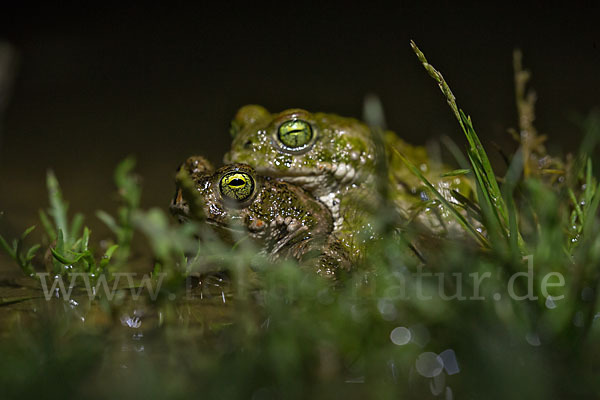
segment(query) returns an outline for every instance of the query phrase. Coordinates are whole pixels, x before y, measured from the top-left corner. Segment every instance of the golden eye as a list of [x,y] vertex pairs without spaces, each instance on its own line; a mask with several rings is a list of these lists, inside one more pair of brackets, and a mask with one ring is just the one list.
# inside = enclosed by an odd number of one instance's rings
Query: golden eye
[[222,177],[219,184],[220,192],[224,197],[238,201],[244,201],[251,197],[254,191],[255,185],[254,179],[249,174],[241,172],[231,172]]
[[307,145],[313,137],[313,132],[311,126],[308,122],[301,120],[290,120],[280,124],[278,131],[278,139],[287,147],[293,149],[298,149]]

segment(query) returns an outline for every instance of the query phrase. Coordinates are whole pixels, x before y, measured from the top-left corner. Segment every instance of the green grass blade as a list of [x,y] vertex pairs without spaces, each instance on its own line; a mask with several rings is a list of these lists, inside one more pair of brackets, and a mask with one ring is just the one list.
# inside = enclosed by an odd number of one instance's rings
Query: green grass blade
[[97,218],[101,220],[115,235],[119,235],[119,233],[121,230],[114,217],[104,211],[100,210],[99,209],[96,213]]
[[495,241],[501,238],[507,239],[506,233],[502,227],[502,223],[496,207],[494,207],[494,203],[490,196],[490,194],[486,189],[485,177],[482,172],[482,168],[477,168],[478,161],[476,161],[472,152],[468,152],[468,156],[471,162],[474,166],[473,170],[476,180],[477,194],[478,202],[481,208],[483,217],[486,222],[485,226],[488,233],[496,238]]
[[497,222],[498,226],[502,226],[502,221],[497,209],[495,200],[489,190],[489,182],[484,172],[480,162],[476,157],[476,156],[473,152],[469,151],[468,153],[468,157],[473,166],[473,170],[476,180],[477,185],[481,190],[481,195],[478,196],[479,202],[481,204],[482,200],[492,213],[496,222]]
[[522,150],[520,148],[516,153],[511,162],[505,177],[505,182],[502,188],[502,192],[505,204],[507,208],[508,220],[508,231],[509,245],[512,251],[512,254],[519,257],[524,255],[524,243],[519,228],[517,207],[514,198],[514,192],[521,177],[524,171],[524,162]]
[[17,240],[15,250],[16,259],[19,266],[23,267],[25,262],[24,261],[22,251],[23,244],[23,240],[22,239],[18,239],[20,240]]
[[119,248],[119,244],[114,244],[108,248],[100,261],[99,267],[103,270],[107,267],[115,251]]
[[590,113],[586,118],[578,122],[578,124],[585,133],[578,152],[578,156],[574,170],[578,172],[583,166],[582,164],[588,159],[600,141],[600,112],[596,110]]
[[46,232],[51,243],[57,239],[57,233],[48,216],[44,210],[40,209],[39,212],[39,217],[45,232]]
[[574,192],[570,187],[568,190],[568,194],[570,199],[573,204],[575,212],[576,215],[579,222],[579,224],[577,224],[577,231],[580,232],[584,219],[583,210],[582,210]]
[[61,263],[65,265],[72,265],[74,264],[82,258],[82,256],[80,255],[73,259],[70,259],[65,256],[54,248],[50,248],[50,250],[55,259],[59,261]]
[[69,237],[71,241],[78,237],[82,226],[84,221],[84,217],[81,213],[77,213],[73,218],[71,224],[71,230],[69,236]]
[[34,225],[28,228],[27,228],[21,236],[21,240],[23,240],[37,227]]
[[0,246],[10,257],[16,261],[16,253],[14,249],[6,242],[4,238],[0,235]]
[[58,231],[56,247],[61,253],[64,252],[65,248],[65,244],[64,237],[62,230],[59,229]]
[[119,191],[119,194],[126,204],[126,209],[130,211],[138,207],[141,199],[141,186],[138,178],[132,172],[136,164],[135,158],[130,156],[119,163],[115,171],[114,177],[115,183]]
[[394,151],[398,156],[414,175],[418,177],[432,192],[441,203],[451,212],[462,227],[468,232],[484,247],[489,247],[489,245],[486,238],[481,235],[452,204],[432,185],[416,166],[409,161],[405,156],[401,154],[398,150],[394,149]]
[[481,208],[472,200],[466,197],[456,190],[452,190],[452,194],[467,211],[469,211],[480,220],[481,220]]
[[134,169],[136,162],[134,157],[128,157],[120,162],[117,166],[115,170],[114,176],[115,182],[118,187],[126,187],[130,184],[131,180],[130,172]]
[[80,252],[84,252],[88,250],[89,242],[89,240],[91,232],[88,227],[85,227],[83,233],[81,240],[80,248]]
[[506,223],[508,219],[505,204],[504,206],[502,195],[490,162],[488,157],[473,127],[470,117],[467,117],[461,109],[460,111],[460,115],[463,122],[464,131],[471,148],[472,153],[476,156],[479,168],[481,168],[486,179],[487,184],[485,188],[489,193],[490,197],[493,201],[494,206],[498,209],[499,213],[503,218]]
[[443,177],[454,177],[463,176],[470,173],[472,171],[469,169],[457,169],[445,173],[440,176]]
[[[427,62],[425,55],[420,50],[412,40],[411,47],[426,70],[433,79],[437,82],[440,89],[446,98],[447,102],[455,115],[469,143],[471,152],[473,156],[468,157],[472,160],[476,159],[482,171],[478,174],[480,177],[479,181],[488,183],[482,186],[484,194],[487,192],[487,197],[492,200],[495,209],[496,208],[506,224],[508,224],[508,218],[500,189],[497,183],[496,178],[486,153],[474,129],[470,117],[467,117],[463,111],[458,108],[455,97],[447,83],[440,72]],[[475,170],[475,165],[472,166]]]
[[35,255],[41,246],[40,244],[35,244],[29,249],[26,255],[26,258],[27,262],[31,261],[35,256]]
[[470,169],[471,166],[461,150],[453,140],[447,136],[442,136],[441,139],[442,142],[450,152],[458,164],[462,169]]
[[420,51],[415,42],[411,40],[410,44],[413,50],[424,67],[431,77],[437,82],[440,89],[446,98],[447,102],[460,124],[464,131],[465,130],[464,126],[460,116],[458,107],[456,102],[455,97],[450,88],[447,84],[441,73],[435,69],[432,65],[428,63],[424,53]]
[[54,220],[55,224],[57,230],[61,230],[63,233],[63,238],[65,242],[69,243],[69,233],[67,216],[68,204],[63,199],[59,184],[57,179],[52,170],[49,170],[47,174],[47,185],[50,207],[50,213]]

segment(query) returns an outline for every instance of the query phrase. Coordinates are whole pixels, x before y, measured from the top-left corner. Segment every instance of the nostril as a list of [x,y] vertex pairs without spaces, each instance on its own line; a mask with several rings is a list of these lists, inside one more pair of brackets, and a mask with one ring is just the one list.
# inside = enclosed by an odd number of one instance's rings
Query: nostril
[[246,149],[250,149],[252,146],[252,142],[253,141],[249,140],[244,144],[244,148]]

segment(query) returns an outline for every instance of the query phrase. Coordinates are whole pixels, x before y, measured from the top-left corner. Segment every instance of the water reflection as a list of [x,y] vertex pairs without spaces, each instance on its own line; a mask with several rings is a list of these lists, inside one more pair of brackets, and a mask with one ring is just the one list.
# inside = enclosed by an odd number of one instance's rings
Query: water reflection
[[122,325],[127,327],[136,329],[141,327],[142,323],[140,316],[135,315],[135,310],[134,312],[134,316],[132,317],[127,314],[122,315],[120,319]]

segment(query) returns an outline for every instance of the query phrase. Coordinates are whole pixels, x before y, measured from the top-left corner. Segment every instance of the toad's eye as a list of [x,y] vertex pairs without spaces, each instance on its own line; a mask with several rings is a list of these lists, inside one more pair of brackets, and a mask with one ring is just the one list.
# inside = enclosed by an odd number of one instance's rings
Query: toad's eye
[[255,185],[255,181],[249,174],[241,172],[231,172],[221,178],[219,186],[221,194],[226,198],[238,201],[244,201],[251,197],[254,191]]
[[310,124],[305,121],[297,119],[298,120],[289,120],[280,124],[278,131],[278,138],[283,145],[291,149],[301,149],[311,142],[313,136],[313,132]]

